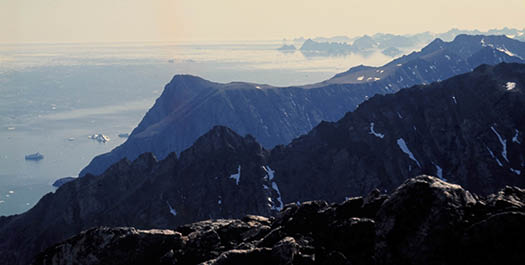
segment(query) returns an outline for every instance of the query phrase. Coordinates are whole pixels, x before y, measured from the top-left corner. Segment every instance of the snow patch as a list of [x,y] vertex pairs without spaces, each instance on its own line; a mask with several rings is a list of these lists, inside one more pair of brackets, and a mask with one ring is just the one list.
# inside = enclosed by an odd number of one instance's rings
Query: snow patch
[[364,76],[361,76],[357,77],[358,82],[359,81],[362,81],[364,78]]
[[374,122],[371,122],[370,125],[370,130],[369,134],[372,134],[377,137],[382,139],[383,137],[384,139],[384,134],[378,133],[374,130]]
[[521,173],[521,171],[516,169],[510,168],[510,172],[511,171],[517,175],[520,175]]
[[231,179],[235,179],[237,186],[239,183],[241,170],[241,166],[239,164],[237,173],[231,175],[230,177]]
[[401,112],[397,112],[398,117],[401,119],[403,119],[403,116],[399,113]]
[[457,104],[457,101],[455,96],[452,96],[452,98],[454,102],[454,104]]
[[[266,176],[269,181],[271,181],[272,189],[276,191],[278,195],[277,200],[279,204],[279,206],[274,206],[276,205],[271,206],[271,209],[274,210],[280,211],[282,210],[284,205],[283,203],[281,194],[277,184],[274,180],[273,182],[275,170],[273,170],[268,166],[263,166],[262,168],[264,169],[267,174]],[[269,196],[267,200],[273,204],[272,200]]]
[[501,153],[504,159],[508,162],[509,162],[508,158],[507,157],[507,150],[506,139],[505,141],[493,126],[491,126],[492,131],[495,133],[502,146],[502,151]]
[[434,163],[433,163],[436,168],[436,174],[438,177],[440,179],[444,181],[447,181],[447,179],[443,178],[443,171],[441,167]]
[[519,134],[519,132],[516,128],[515,130],[515,134],[512,139],[512,143],[513,142],[520,144],[521,144],[521,143],[518,138]]
[[511,52],[507,49],[505,47],[503,48],[498,48],[500,47],[496,48],[497,50],[506,54],[509,56],[514,57],[516,57],[520,59],[524,59],[523,58]]
[[499,159],[497,158],[489,147],[486,147],[488,151],[492,158],[494,158],[500,167],[503,167],[503,165]]
[[172,207],[170,203],[167,201],[167,204],[169,208],[169,212],[174,216],[178,215],[177,214],[176,210]]
[[274,182],[272,182],[272,188],[276,191],[278,195],[277,199],[279,203],[279,207],[273,206],[272,207],[273,210],[281,211],[283,208],[284,204],[283,204],[280,191],[276,183]]
[[507,91],[513,90],[516,86],[516,83],[514,82],[508,82],[507,81],[506,86]]
[[447,60],[451,60],[451,57],[449,55],[445,55],[445,57]]
[[397,138],[397,143],[401,150],[411,158],[409,159],[411,159],[417,163],[418,167],[422,168],[419,162],[415,157],[411,151],[409,149],[404,139],[403,138],[399,138],[398,140]]

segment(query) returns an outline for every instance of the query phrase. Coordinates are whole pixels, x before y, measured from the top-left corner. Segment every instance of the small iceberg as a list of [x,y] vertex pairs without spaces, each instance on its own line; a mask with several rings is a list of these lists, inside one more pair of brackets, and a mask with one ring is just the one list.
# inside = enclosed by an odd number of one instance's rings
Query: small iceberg
[[25,156],[25,160],[35,160],[37,161],[43,159],[44,157],[41,153],[37,152],[38,153],[30,154]]
[[88,137],[91,139],[96,140],[99,142],[105,143],[111,140],[110,139],[108,136],[101,134],[94,134]]

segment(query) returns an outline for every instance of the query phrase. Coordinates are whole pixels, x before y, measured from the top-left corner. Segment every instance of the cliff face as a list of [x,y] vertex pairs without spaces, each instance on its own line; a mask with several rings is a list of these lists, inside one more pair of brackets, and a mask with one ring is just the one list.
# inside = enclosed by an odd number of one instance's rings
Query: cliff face
[[473,36],[461,35],[451,42],[444,42],[438,39],[420,51],[397,59],[381,67],[355,67],[324,82],[300,87],[274,87],[266,85],[237,82],[222,84],[207,81],[197,77],[184,75],[175,76],[167,86],[162,94],[124,144],[105,154],[95,157],[88,166],[78,174],[83,177],[86,173],[100,174],[111,165],[124,158],[134,160],[140,153],[151,152],[161,160],[172,152],[179,153],[192,145],[196,139],[216,125],[227,126],[242,135],[251,134],[266,148],[288,143],[293,139],[309,131],[322,121],[335,121],[343,117],[346,112],[354,110],[359,104],[376,94],[394,93],[403,88],[419,84],[427,84],[471,71],[481,64],[496,64],[502,62],[525,62],[525,43],[510,39],[503,36]]
[[377,190],[364,197],[355,197],[338,204],[329,204],[324,201],[311,201],[300,204],[288,204],[276,217],[246,216],[241,219],[229,219],[209,220],[182,226],[172,230],[138,230],[134,228],[94,228],[83,232],[38,254],[34,264],[182,264],[277,264],[448,264],[523,264],[525,257],[523,251],[525,230],[522,225],[525,220],[525,190],[509,187],[486,197],[480,197],[456,185],[444,182],[436,178],[424,175],[406,181],[389,195],[382,194]]
[[487,194],[509,185],[525,187],[525,150],[523,146],[525,126],[525,99],[523,87],[525,83],[525,64],[501,64],[496,66],[483,66],[470,73],[426,86],[416,86],[391,95],[377,96],[364,103],[356,110],[335,123],[322,122],[308,134],[296,139],[286,146],[278,146],[270,151],[266,150],[251,136],[242,137],[226,127],[217,126],[201,137],[178,157],[173,153],[160,162],[150,153],[143,154],[133,162],[123,159],[98,176],[90,175],[65,184],[56,191],[43,197],[35,207],[23,214],[0,219],[0,264],[24,264],[36,253],[53,244],[91,227],[100,226],[132,226],[142,229],[172,229],[179,225],[211,218],[236,218],[246,214],[273,215],[280,211],[284,204],[311,200],[342,201],[347,197],[363,195],[376,188],[389,192],[409,178],[422,174],[430,174],[463,186],[479,194]]
[[278,146],[272,150],[270,165],[275,170],[284,201],[291,201],[311,199],[343,200],[345,196],[363,194],[374,188],[391,190],[405,179],[420,174],[431,174],[464,186],[478,193],[486,194],[506,185],[524,185],[525,148],[522,143],[525,121],[525,100],[523,89],[525,74],[523,64],[501,64],[494,67],[484,66],[477,68],[474,72],[425,86],[415,86],[392,95],[378,95],[364,103],[356,110],[335,123],[323,122],[309,133],[296,139],[286,146]]

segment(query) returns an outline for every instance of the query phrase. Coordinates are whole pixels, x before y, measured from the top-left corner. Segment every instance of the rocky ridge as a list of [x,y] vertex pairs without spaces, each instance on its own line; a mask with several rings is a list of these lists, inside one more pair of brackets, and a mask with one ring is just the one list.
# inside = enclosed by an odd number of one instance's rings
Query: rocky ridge
[[525,190],[514,187],[507,187],[495,194],[484,197],[471,193],[460,186],[444,182],[434,177],[424,175],[408,180],[390,194],[383,194],[377,189],[365,197],[354,197],[337,204],[330,204],[324,201],[311,201],[298,204],[289,204],[274,218],[249,215],[241,219],[228,219],[208,220],[186,225],[170,230],[140,230],[128,227],[110,228],[104,227],[87,230],[40,253],[33,264],[51,265],[60,264],[196,264],[207,265],[230,264],[273,264],[277,265],[300,264],[470,264],[524,264],[525,230],[522,225],[525,220]]

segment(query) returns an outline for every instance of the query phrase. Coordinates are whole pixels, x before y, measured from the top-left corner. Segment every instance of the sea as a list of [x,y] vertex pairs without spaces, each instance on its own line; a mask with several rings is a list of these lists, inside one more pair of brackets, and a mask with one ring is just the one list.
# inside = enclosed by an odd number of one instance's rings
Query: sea
[[[0,44],[0,216],[22,213],[34,206],[42,196],[56,190],[51,184],[57,179],[69,176],[76,177],[81,169],[87,165],[94,156],[111,151],[127,139],[118,135],[129,133],[135,128],[163,90],[164,86],[177,74],[193,74],[215,82],[245,81],[278,86],[300,85],[322,81],[359,64],[379,66],[393,59],[378,51],[365,54],[350,54],[333,56],[305,54],[299,51],[283,52],[276,50],[282,45],[282,41],[231,41],[227,42],[173,43],[169,42],[105,43],[46,43]],[[40,152],[45,157],[39,161],[26,160],[25,155]],[[107,142],[100,142],[89,137],[94,134],[104,134],[111,139]]]

